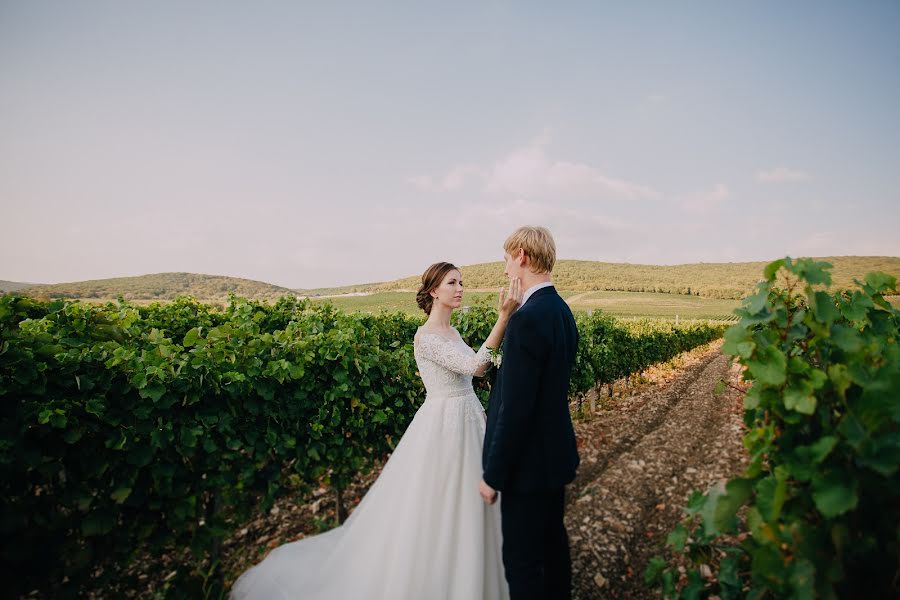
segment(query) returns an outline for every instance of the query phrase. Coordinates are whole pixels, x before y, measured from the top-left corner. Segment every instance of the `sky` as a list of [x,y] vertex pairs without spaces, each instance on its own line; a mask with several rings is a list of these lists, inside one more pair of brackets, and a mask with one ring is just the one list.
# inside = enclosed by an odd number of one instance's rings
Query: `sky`
[[389,280],[420,273],[431,263],[445,260],[461,265],[501,260],[503,239],[519,225],[545,225],[554,233],[559,258],[654,264],[767,260],[783,256],[900,255],[900,3],[894,1],[612,2],[167,2],[0,0],[0,280],[52,283],[177,271],[244,277],[299,289]]

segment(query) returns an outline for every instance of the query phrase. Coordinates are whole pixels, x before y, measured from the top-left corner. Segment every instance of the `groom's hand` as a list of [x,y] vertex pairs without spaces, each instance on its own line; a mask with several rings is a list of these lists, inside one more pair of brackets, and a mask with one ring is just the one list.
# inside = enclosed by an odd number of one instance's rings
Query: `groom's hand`
[[479,492],[482,498],[487,505],[492,505],[496,502],[497,498],[497,491],[491,487],[482,479],[479,485]]

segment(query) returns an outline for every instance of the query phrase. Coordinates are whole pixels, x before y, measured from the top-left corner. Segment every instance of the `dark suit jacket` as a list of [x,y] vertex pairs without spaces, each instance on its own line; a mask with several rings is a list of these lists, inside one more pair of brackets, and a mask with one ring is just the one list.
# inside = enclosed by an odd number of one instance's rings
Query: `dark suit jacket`
[[486,434],[482,458],[485,483],[500,491],[539,492],[558,490],[574,479],[579,460],[568,404],[569,381],[578,343],[578,333],[572,312],[552,286],[536,291],[510,318],[504,338],[501,366],[492,386],[489,402]]

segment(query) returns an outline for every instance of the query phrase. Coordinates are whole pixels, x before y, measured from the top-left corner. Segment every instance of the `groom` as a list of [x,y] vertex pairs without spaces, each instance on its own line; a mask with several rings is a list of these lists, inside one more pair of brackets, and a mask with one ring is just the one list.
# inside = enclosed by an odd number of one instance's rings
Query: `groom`
[[555,243],[549,231],[542,227],[520,227],[504,243],[507,278],[520,277],[525,291],[521,305],[509,320],[504,340],[501,365],[491,390],[482,462],[484,472],[479,491],[486,503],[494,504],[499,490],[503,495],[501,505],[503,544],[503,562],[512,600],[535,599],[567,599],[571,597],[571,567],[567,534],[563,522],[565,485],[574,479],[579,460],[568,404],[569,379],[578,343],[578,334],[572,312],[551,284],[551,272],[556,259]]

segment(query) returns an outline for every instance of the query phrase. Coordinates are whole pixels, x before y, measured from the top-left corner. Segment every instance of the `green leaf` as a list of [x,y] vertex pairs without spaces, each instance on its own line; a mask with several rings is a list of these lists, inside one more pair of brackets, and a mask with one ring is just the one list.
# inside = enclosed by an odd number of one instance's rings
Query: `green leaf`
[[897,280],[895,277],[882,272],[870,272],[865,275],[865,283],[872,288],[877,293],[893,292],[897,290],[896,284]]
[[759,314],[765,309],[769,299],[769,291],[768,287],[764,285],[760,287],[756,293],[745,298],[743,306],[751,316]]
[[73,444],[80,440],[83,436],[84,432],[83,428],[71,428],[66,431],[63,435],[63,439],[69,444]]
[[666,568],[667,564],[664,559],[658,556],[654,556],[650,560],[645,571],[644,578],[645,584],[649,586],[658,582],[663,572]]
[[694,490],[690,496],[684,510],[688,514],[695,514],[700,512],[703,508],[706,501],[706,497],[700,490]]
[[189,330],[186,334],[183,339],[182,345],[187,348],[195,345],[200,337],[200,328],[196,327]]
[[808,373],[809,381],[813,389],[818,390],[822,388],[828,380],[828,376],[825,372],[820,369],[816,368],[811,368]]
[[712,487],[709,492],[703,508],[700,512],[704,525],[704,531],[711,536],[732,531],[736,525],[736,513],[746,502],[752,492],[752,480],[738,478],[730,481],[724,487],[720,484]]
[[784,354],[777,348],[773,346],[770,346],[757,352],[757,359],[746,362],[750,375],[762,383],[770,385],[777,386],[784,384],[786,380],[786,374],[787,362]]
[[892,477],[900,467],[900,432],[894,432],[879,436],[873,440],[873,443],[867,446],[863,455],[857,458],[858,463],[871,469],[886,477]]
[[166,393],[166,386],[157,383],[149,385],[140,390],[139,393],[142,398],[151,399],[155,403],[159,401],[161,397]]
[[858,502],[858,498],[856,489],[857,483],[850,480],[844,473],[833,471],[825,475],[818,474],[812,478],[813,499],[820,513],[827,518],[833,518],[855,508]]
[[838,425],[837,430],[847,441],[853,448],[858,450],[869,437],[865,429],[856,417],[852,413],[848,413],[843,417]]
[[814,285],[819,284],[831,285],[831,274],[827,271],[834,266],[828,262],[820,261],[822,262],[804,258],[797,260],[797,269],[794,271],[809,283]]
[[192,428],[186,427],[182,427],[180,434],[180,441],[181,445],[187,448],[192,448],[196,446],[197,442],[197,437],[195,433]]
[[110,498],[114,500],[118,504],[122,504],[130,495],[133,489],[129,487],[122,487],[117,489],[110,494]]
[[92,503],[94,497],[89,494],[80,492],[76,494],[75,502],[78,509],[83,512],[87,511]]
[[835,324],[831,330],[831,340],[842,350],[851,354],[859,352],[863,345],[861,336],[859,331],[854,328],[839,324]]
[[688,536],[688,532],[683,523],[679,523],[674,530],[669,533],[666,540],[666,545],[672,547],[675,552],[682,552],[684,548]]
[[743,404],[744,411],[750,411],[754,410],[759,406],[761,399],[761,391],[759,387],[754,385],[747,392],[744,397]]
[[847,366],[843,364],[833,364],[828,366],[827,371],[828,377],[831,381],[839,397],[844,399],[847,389],[851,386],[852,382]]
[[789,581],[793,591],[791,600],[815,600],[816,596],[815,587],[815,567],[807,558],[798,558],[792,565],[789,577]]
[[797,481],[809,481],[818,471],[818,465],[824,461],[839,441],[836,436],[824,436],[812,444],[803,446],[796,447],[788,456],[788,464],[792,474]]
[[703,507],[700,512],[703,522],[703,526],[705,535],[716,536],[724,532],[718,528],[718,520],[716,519],[717,507],[721,498],[725,496],[725,486],[720,483],[713,486],[708,490]]
[[112,530],[116,524],[116,517],[107,513],[98,512],[89,514],[82,520],[81,528],[83,536],[88,537],[106,534]]
[[89,413],[93,414],[101,418],[105,409],[105,405],[102,399],[98,398],[93,398],[88,400],[85,404],[85,411]]
[[816,442],[806,447],[801,447],[797,449],[808,448],[811,461],[816,464],[821,463],[830,453],[838,442],[838,438],[834,436],[824,436]]
[[740,594],[742,586],[739,574],[739,563],[738,559],[732,556],[728,556],[720,562],[717,579],[722,590],[721,595],[723,600],[741,598]]
[[855,322],[862,322],[866,320],[868,309],[875,306],[868,296],[863,295],[856,291],[851,296],[850,302],[845,302],[840,305],[841,312],[848,321]]
[[134,387],[139,390],[143,388],[147,385],[147,378],[146,373],[142,371],[138,371],[132,376],[131,382]]
[[55,409],[50,416],[50,425],[56,428],[62,429],[66,427],[68,420],[65,412],[59,409]]
[[735,356],[739,355],[743,358],[748,358],[751,354],[756,345],[753,341],[749,330],[739,325],[735,325],[730,327],[725,331],[722,349],[723,353],[731,356]]
[[787,470],[783,467],[777,466],[773,473],[757,482],[755,486],[756,496],[756,505],[759,510],[762,517],[768,522],[774,522],[779,518],[783,504],[786,498],[787,488]]
[[145,443],[141,444],[137,444],[129,450],[128,462],[136,466],[141,467],[148,465],[152,461],[155,451],[155,446],[152,444]]
[[785,408],[796,411],[802,414],[810,415],[814,414],[817,402],[815,397],[807,386],[802,386],[789,388],[785,391],[784,398],[784,402]]
[[836,306],[833,297],[825,292],[821,291],[816,291],[810,299],[814,308],[814,312],[817,320],[828,325],[841,317],[841,313]]
[[768,264],[764,269],[764,276],[766,280],[770,282],[774,281],[778,271],[783,267],[785,263],[785,259],[778,259]]
[[690,570],[692,571],[688,571],[688,583],[682,590],[682,595],[685,600],[700,600],[701,594],[706,586],[705,583],[697,571]]
[[122,430],[118,430],[108,438],[105,443],[105,447],[115,450],[122,450],[127,441],[127,436]]

